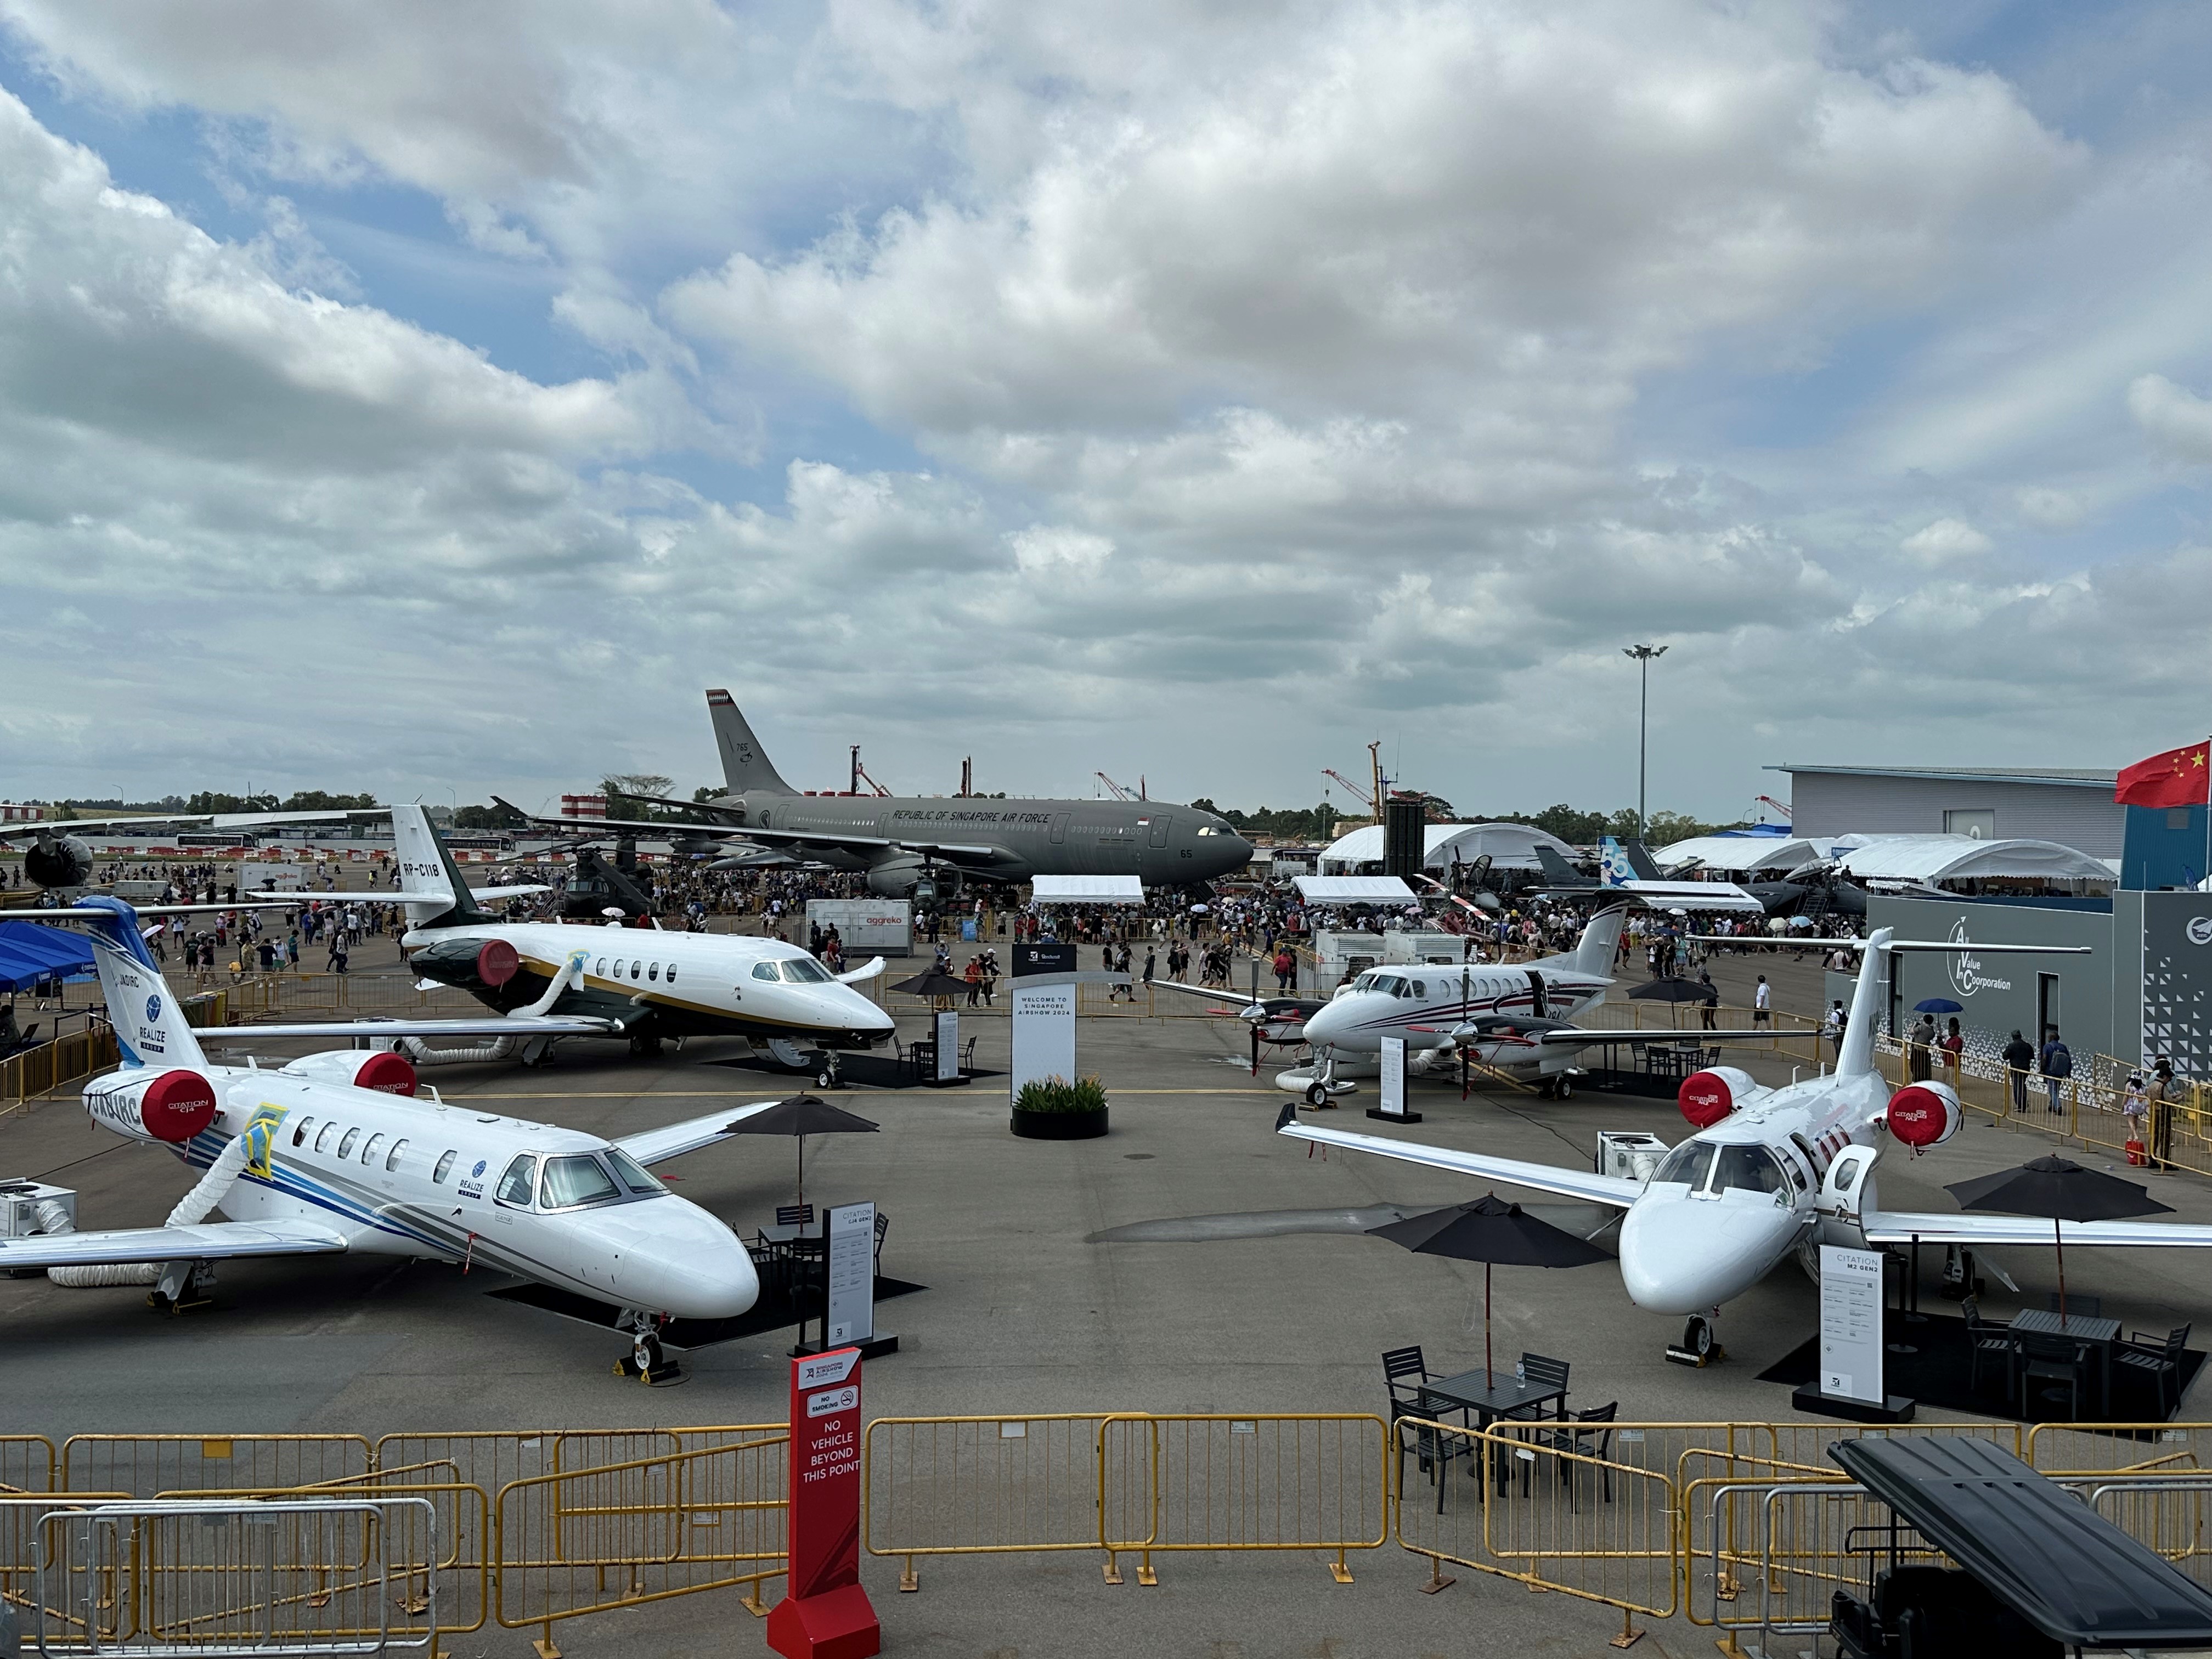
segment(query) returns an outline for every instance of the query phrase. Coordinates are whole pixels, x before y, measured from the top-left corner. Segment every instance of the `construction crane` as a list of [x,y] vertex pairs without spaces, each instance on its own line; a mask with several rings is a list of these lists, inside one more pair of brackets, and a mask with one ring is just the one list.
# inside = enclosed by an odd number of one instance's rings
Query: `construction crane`
[[878,797],[888,797],[891,793],[878,782],[864,769],[860,758],[860,745],[853,744],[850,747],[851,759],[851,781],[849,793],[858,796],[861,792],[861,785],[865,782],[872,794]]
[[1133,792],[1119,784],[1101,770],[1094,774],[1116,799],[1122,801],[1141,801],[1148,799],[1144,775],[1140,775],[1139,786]]
[[1792,820],[1794,815],[1790,807],[1768,796],[1763,794],[1754,797],[1755,802],[1773,807],[1787,821]]
[[1371,823],[1380,823],[1382,820],[1382,805],[1390,781],[1381,772],[1379,753],[1381,740],[1377,739],[1368,745],[1370,759],[1371,787],[1364,789],[1329,767],[1322,769],[1324,775],[1340,784],[1368,808]]
[[1342,775],[1329,768],[1322,769],[1324,775],[1335,781],[1372,811],[1374,805],[1372,797]]

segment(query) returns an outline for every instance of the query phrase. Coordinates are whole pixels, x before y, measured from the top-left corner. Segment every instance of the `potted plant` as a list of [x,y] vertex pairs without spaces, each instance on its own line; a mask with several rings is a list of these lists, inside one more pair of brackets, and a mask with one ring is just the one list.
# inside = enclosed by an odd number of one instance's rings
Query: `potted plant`
[[1013,1099],[1010,1127],[1017,1136],[1033,1139],[1072,1139],[1097,1138],[1108,1133],[1108,1104],[1102,1082],[1095,1076],[1080,1078],[1073,1082],[1055,1076],[1025,1083]]

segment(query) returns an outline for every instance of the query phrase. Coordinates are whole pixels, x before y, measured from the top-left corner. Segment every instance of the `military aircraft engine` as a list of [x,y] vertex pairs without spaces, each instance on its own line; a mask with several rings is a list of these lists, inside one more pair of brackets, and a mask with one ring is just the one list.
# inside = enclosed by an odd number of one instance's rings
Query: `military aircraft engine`
[[208,1127],[217,1114],[217,1103],[211,1083],[198,1072],[179,1068],[148,1077],[142,1073],[112,1073],[87,1089],[82,1098],[91,1117],[130,1139],[173,1144],[185,1142]]
[[917,903],[930,904],[957,896],[961,887],[957,870],[913,856],[887,860],[870,866],[866,878],[870,893],[881,897],[912,898]]
[[93,868],[93,853],[84,842],[72,836],[38,841],[26,849],[23,860],[25,875],[42,889],[52,889],[82,886],[89,880]]
[[1886,1115],[1887,1127],[1898,1140],[1916,1151],[1944,1143],[1953,1137],[1962,1125],[1962,1115],[1957,1096],[1948,1085],[1935,1081],[1911,1083],[1892,1097]]
[[467,988],[497,988],[510,981],[520,969],[520,958],[513,945],[502,939],[484,939],[465,937],[435,942],[415,953],[410,965],[423,976],[449,986]]
[[[395,1052],[344,1049],[318,1053],[293,1060],[281,1068],[285,1075],[307,1078],[319,1082],[362,1088],[399,1096],[414,1097],[417,1090],[416,1071],[404,1056]],[[373,1032],[373,1027],[364,1027],[365,1032]]]
[[1705,1129],[1719,1122],[1735,1109],[1738,1102],[1759,1086],[1748,1073],[1734,1066],[1715,1066],[1698,1071],[1682,1081],[1678,1092],[1678,1103],[1685,1118],[1697,1129]]

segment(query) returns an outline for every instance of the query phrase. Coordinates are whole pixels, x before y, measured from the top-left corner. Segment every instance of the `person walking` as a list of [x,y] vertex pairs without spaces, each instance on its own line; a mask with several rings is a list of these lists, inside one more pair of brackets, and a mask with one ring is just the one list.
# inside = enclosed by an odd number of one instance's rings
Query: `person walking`
[[1754,994],[1753,1019],[1754,1027],[1766,1027],[1771,1025],[1771,990],[1765,975],[1758,975]]
[[1833,1000],[1823,1018],[1822,1033],[1828,1042],[1833,1060],[1839,1065],[1842,1042],[1848,1018],[1841,1000]]
[[1929,1081],[1932,1071],[1932,1060],[1938,1040],[1938,1033],[1932,1015],[1923,1014],[1919,1023],[1913,1027],[1908,1036],[1907,1058],[1909,1080],[1917,1083]]
[[2173,1109],[2179,1091],[2170,1059],[2160,1054],[2154,1060],[2152,1079],[2146,1091],[2149,1131],[2148,1151],[2153,1158],[2161,1163],[2171,1161]]
[[1297,959],[1289,945],[1285,942],[1277,951],[1273,959],[1273,970],[1279,992],[1287,994],[1294,988],[1297,969]]
[[983,979],[982,965],[980,956],[971,956],[968,962],[963,976],[967,985],[967,1006],[971,1008],[978,1006]]
[[1698,980],[1701,988],[1699,1013],[1701,1030],[1711,1030],[1717,1029],[1717,1012],[1719,1001],[1719,993],[1709,970],[1700,968]]
[[2072,1074],[2073,1062],[2069,1049],[2061,1038],[2058,1028],[2054,1025],[2046,1028],[2046,1040],[2039,1056],[2039,1069],[2044,1079],[2048,1095],[2050,1113],[2057,1115],[2063,1112],[2061,1099],[2063,1083]]
[[2024,1114],[2027,1109],[2027,1078],[2037,1060],[2037,1052],[2016,1028],[2010,1034],[2010,1039],[2002,1054],[2010,1087],[2013,1111]]

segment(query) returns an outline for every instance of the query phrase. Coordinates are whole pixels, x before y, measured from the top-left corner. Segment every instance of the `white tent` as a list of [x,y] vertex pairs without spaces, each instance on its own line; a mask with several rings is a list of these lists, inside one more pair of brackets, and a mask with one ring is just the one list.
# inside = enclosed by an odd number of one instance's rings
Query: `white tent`
[[2114,878],[2108,863],[2058,842],[2028,839],[1989,840],[1955,835],[1880,837],[1846,853],[1841,861],[1846,872],[1857,880],[1929,883],[1996,879],[2086,880],[2109,884]]
[[[1425,868],[1443,871],[1455,861],[1469,865],[1486,854],[1496,867],[1531,871],[1541,868],[1534,850],[1537,845],[1547,845],[1571,860],[1573,848],[1559,838],[1532,826],[1513,823],[1425,824]],[[1347,832],[1321,854],[1317,866],[1322,874],[1350,873],[1364,865],[1380,864],[1385,857],[1384,827],[1370,823]]]
[[1700,868],[1743,876],[1755,871],[1775,871],[1784,874],[1824,860],[1829,855],[1813,842],[1801,837],[1713,836],[1687,838],[1656,850],[1652,856],[1660,869],[1672,871],[1693,862]]
[[1400,877],[1322,875],[1297,877],[1293,884],[1308,903],[1372,903],[1404,905],[1414,902],[1414,894]]
[[1141,879],[1136,875],[1038,875],[1032,883],[1033,902],[1041,904],[1062,903],[1141,903],[1144,898]]

